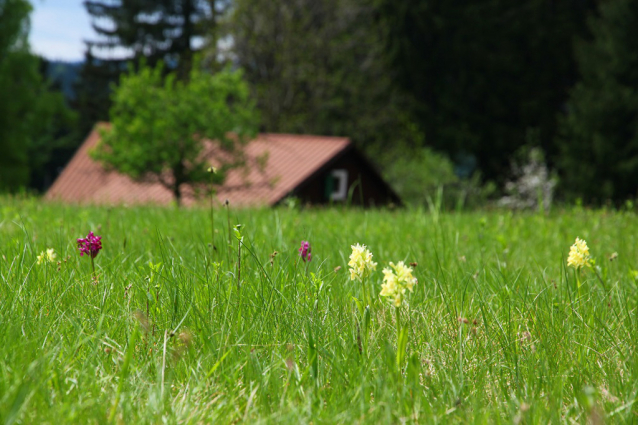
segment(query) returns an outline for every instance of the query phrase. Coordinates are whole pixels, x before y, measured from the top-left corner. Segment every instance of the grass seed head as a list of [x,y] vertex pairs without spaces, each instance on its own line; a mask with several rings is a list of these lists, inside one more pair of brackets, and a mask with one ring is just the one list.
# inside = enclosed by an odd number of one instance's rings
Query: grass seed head
[[150,324],[148,319],[144,312],[138,309],[133,314],[135,318],[138,322],[140,326],[146,334],[150,331]]
[[287,357],[285,363],[286,361],[286,368],[291,372],[293,371],[295,367],[295,363],[292,357]]
[[188,348],[192,346],[193,342],[193,335],[188,329],[184,329],[179,333],[178,338],[184,346]]

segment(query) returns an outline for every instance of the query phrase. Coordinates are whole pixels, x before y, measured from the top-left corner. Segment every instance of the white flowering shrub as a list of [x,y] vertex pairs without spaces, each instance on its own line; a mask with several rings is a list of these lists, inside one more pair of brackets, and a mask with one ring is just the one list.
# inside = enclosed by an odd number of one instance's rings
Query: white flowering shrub
[[557,180],[556,176],[550,172],[544,160],[544,156],[543,151],[539,148],[531,148],[528,153],[526,160],[522,164],[512,160],[512,179],[505,184],[505,191],[506,195],[499,200],[499,205],[513,209],[540,209],[545,210],[550,209]]

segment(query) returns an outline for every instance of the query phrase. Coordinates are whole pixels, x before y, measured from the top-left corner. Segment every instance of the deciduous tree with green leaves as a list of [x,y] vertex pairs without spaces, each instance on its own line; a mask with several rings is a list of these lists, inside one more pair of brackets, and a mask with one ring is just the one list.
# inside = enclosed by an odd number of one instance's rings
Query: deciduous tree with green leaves
[[102,131],[102,140],[92,155],[107,167],[128,175],[135,180],[159,182],[173,193],[176,203],[181,204],[183,186],[208,181],[210,175],[206,172],[210,165],[203,154],[204,140],[213,140],[219,145],[220,153],[216,159],[218,170],[215,177],[218,184],[222,181],[226,171],[243,164],[242,146],[256,135],[258,119],[255,107],[240,71],[224,70],[212,75],[194,66],[187,81],[178,81],[172,72],[164,79],[161,65],[154,68],[142,66],[139,71],[131,71],[121,77],[120,83],[113,96],[113,105],[110,111],[111,127]]

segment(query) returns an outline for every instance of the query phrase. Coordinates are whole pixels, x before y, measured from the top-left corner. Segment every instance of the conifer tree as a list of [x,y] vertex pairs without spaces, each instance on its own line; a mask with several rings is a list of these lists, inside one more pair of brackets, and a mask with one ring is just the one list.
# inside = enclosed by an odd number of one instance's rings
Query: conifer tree
[[573,38],[586,32],[585,16],[595,8],[593,0],[568,0],[560,1],[534,0],[511,1],[493,0],[402,0],[378,0],[380,17],[389,33],[384,39],[396,82],[412,99],[412,111],[429,145],[452,156],[457,164],[474,160],[486,178],[502,181],[509,171],[510,158],[524,144],[540,145],[550,157],[556,153],[554,142],[557,127],[556,115],[567,99],[568,91],[576,79],[576,66],[572,52]]
[[581,79],[572,91],[567,113],[562,122],[561,152],[560,161],[563,188],[574,197],[580,197],[586,202],[620,201],[628,197],[636,197],[638,193],[638,37],[636,33],[638,26],[638,2],[631,0],[614,0],[600,4],[600,17],[591,20],[589,25],[593,38],[580,44],[577,50],[577,56]]
[[164,62],[167,71],[176,71],[179,78],[185,79],[189,73],[194,52],[198,49],[198,39],[208,34],[211,23],[216,21],[220,13],[226,6],[227,1],[203,0],[85,0],[84,5],[94,21],[93,26],[99,39],[86,42],[87,46],[85,65],[80,75],[78,108],[80,112],[80,124],[83,132],[87,132],[97,121],[107,119],[110,106],[110,96],[112,84],[117,84],[120,75],[127,70],[127,63],[131,61],[136,69],[142,60],[152,68],[160,61]]
[[279,1],[235,0],[229,20],[233,59],[245,72],[261,113],[263,130],[274,132],[308,133],[327,135],[349,135],[356,143],[376,146],[397,139],[397,135],[403,132],[401,99],[392,86],[392,78],[385,66],[382,49],[383,30],[375,25],[374,0],[283,0]]

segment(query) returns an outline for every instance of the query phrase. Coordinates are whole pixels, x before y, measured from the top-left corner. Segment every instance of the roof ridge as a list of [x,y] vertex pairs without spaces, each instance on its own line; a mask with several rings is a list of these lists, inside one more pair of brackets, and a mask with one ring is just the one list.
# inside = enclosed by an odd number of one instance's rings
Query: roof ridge
[[272,133],[268,132],[266,133],[259,133],[257,137],[282,137],[286,138],[309,139],[324,139],[338,141],[346,141],[349,143],[353,143],[349,137],[341,136],[329,136],[323,135],[303,134],[281,133]]

